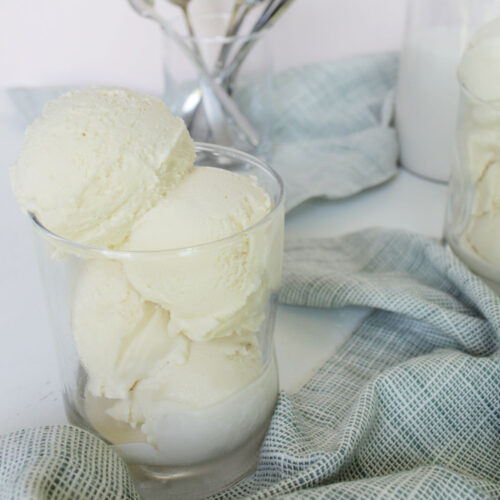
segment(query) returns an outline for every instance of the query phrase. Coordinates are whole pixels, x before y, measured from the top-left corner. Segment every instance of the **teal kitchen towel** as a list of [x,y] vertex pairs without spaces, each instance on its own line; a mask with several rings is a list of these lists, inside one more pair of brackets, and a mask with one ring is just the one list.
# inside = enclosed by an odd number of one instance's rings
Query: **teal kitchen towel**
[[127,468],[121,458],[99,438],[82,429],[67,425],[57,425],[22,430],[0,437],[0,500],[10,500],[117,499],[140,500]]
[[285,183],[287,211],[312,198],[338,199],[353,195],[371,187],[384,183],[396,175],[399,150],[395,129],[391,126],[393,111],[393,95],[397,80],[398,58],[394,53],[356,57],[338,61],[295,68],[275,75],[275,116],[273,122],[273,141],[274,147],[271,164],[281,175]]
[[[372,312],[332,358],[326,362],[301,390],[293,394],[282,393],[261,451],[259,466],[253,475],[219,495],[218,499],[252,498],[349,499],[483,499],[500,498],[500,299],[437,241],[402,231],[373,229],[338,238],[287,242],[283,283],[281,303],[307,307],[335,308],[359,306],[372,308]],[[137,498],[121,461],[104,444],[88,433],[67,425],[19,432],[0,438],[0,499]]]
[[437,241],[402,231],[373,229],[338,238],[289,242],[286,249],[284,282],[280,298],[282,303],[308,307],[337,308],[345,306],[369,306],[373,311],[359,328],[298,393],[281,395],[262,450],[259,467],[255,474],[218,498],[236,498],[365,499],[408,498],[431,499],[500,498],[500,300],[488,287]]
[[[393,93],[397,78],[398,58],[396,53],[355,57],[329,63],[315,64],[288,70],[277,74],[274,79],[275,95],[274,105],[272,166],[280,173],[285,183],[287,210],[291,209],[309,199],[322,197],[332,199],[343,198],[388,181],[397,174],[398,145],[395,130],[391,125]],[[43,89],[31,89],[19,88],[6,90],[9,96],[23,116],[27,125],[39,116],[46,101],[55,98],[69,89],[63,86]],[[241,105],[249,115],[252,111],[242,99]]]

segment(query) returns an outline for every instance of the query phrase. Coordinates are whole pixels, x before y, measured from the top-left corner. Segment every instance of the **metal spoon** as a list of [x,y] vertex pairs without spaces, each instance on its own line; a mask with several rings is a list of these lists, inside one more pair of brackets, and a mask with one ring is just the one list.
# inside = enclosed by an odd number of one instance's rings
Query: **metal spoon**
[[[230,146],[232,141],[226,123],[226,117],[220,103],[209,86],[202,77],[200,80],[200,92],[198,98],[203,104],[207,121],[207,126],[209,134],[211,133],[215,142],[221,145]],[[190,0],[167,0],[181,8],[188,32],[191,38],[192,49],[199,60],[203,62],[203,58],[200,48],[196,42],[195,33],[191,20],[188,8]],[[192,135],[200,137],[204,134],[200,128],[199,120],[196,105],[188,115],[183,113],[183,117]]]
[[[191,0],[168,0],[169,2],[178,6],[186,10]],[[152,3],[151,0],[145,0],[149,3]]]
[[[235,36],[238,32],[242,24],[250,11],[257,5],[264,0],[236,0],[233,7],[228,24],[225,36],[228,38]],[[219,73],[224,66],[227,60],[227,58],[233,45],[231,42],[223,45],[215,66],[216,69],[215,74]]]
[[[191,0],[167,0],[171,3],[181,8],[185,20],[189,35],[191,36],[193,45],[193,49],[198,57],[202,60],[200,51],[195,41],[195,33],[192,24],[188,8]],[[148,1],[151,3],[151,0]]]
[[207,85],[216,97],[227,114],[234,120],[235,124],[239,127],[247,141],[256,148],[260,142],[260,138],[258,133],[253,126],[239,109],[237,105],[222,86],[208,72],[202,59],[185,43],[184,39],[173,30],[154,8],[154,0],[129,0],[129,4],[141,15],[154,21],[159,24],[164,31],[179,45],[189,59],[198,67],[202,81]]
[[[243,44],[235,55],[232,61],[220,70],[219,74],[216,75],[217,81],[221,83],[225,89],[231,88],[231,83],[248,54],[259,38],[253,37]],[[251,30],[251,34],[255,34],[267,27],[271,27],[291,4],[293,0],[271,0],[265,8]],[[200,88],[195,88],[185,101],[182,111],[187,116],[194,116],[202,100],[202,94]]]
[[[235,0],[230,16],[226,30],[225,37],[228,38],[235,36],[239,30],[244,20],[251,9],[259,3],[265,0]],[[185,101],[181,109],[182,116],[190,128],[194,121],[198,111],[201,102],[203,98],[203,93],[201,88],[197,86],[191,93]],[[228,43],[223,45],[215,63],[215,68],[213,73],[216,77],[224,66],[233,44]],[[178,5],[184,0],[169,0]]]
[[[251,35],[256,34],[266,27],[269,28],[282,16],[288,7],[292,4],[293,0],[272,0],[266,7],[254,25],[251,31]],[[220,77],[226,81],[234,78],[241,65],[252,48],[258,40],[258,37],[252,37],[244,43],[232,60],[231,63],[226,66],[218,79],[220,82]]]

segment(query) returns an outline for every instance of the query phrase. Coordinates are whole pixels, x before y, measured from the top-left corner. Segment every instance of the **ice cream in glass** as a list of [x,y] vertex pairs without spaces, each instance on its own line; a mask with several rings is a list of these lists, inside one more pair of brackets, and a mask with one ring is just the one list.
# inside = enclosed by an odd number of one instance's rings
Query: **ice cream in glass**
[[489,281],[491,285],[500,292],[500,81],[500,19],[496,19],[480,28],[474,35],[463,55],[458,70],[458,76],[461,87],[461,104],[457,135],[456,159],[450,183],[446,229],[447,239],[454,251],[468,264],[471,269]]
[[277,396],[278,383],[272,336],[277,295],[281,274],[283,235],[283,189],[279,177],[262,161],[233,149],[193,143],[182,120],[173,116],[163,101],[122,88],[93,87],[72,91],[46,104],[41,116],[28,129],[17,161],[11,168],[12,187],[21,206],[33,221],[60,363],[66,409],[70,421],[97,433],[111,444],[141,477],[168,482],[171,495],[194,497],[207,495],[241,478],[255,467],[261,442],[268,427]]

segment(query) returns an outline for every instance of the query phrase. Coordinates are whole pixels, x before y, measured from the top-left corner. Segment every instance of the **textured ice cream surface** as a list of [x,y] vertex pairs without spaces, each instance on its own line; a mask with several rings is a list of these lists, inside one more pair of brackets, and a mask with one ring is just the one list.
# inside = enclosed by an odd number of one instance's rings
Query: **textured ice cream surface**
[[244,445],[258,447],[263,438],[276,401],[278,389],[278,374],[275,360],[273,357],[257,378],[225,399],[213,405],[198,409],[173,409],[165,404],[161,407],[164,411],[152,408],[145,425],[135,427],[109,416],[107,410],[114,404],[112,399],[86,397],[86,413],[92,424],[104,437],[117,444],[113,447],[127,462],[154,465],[175,465],[179,466],[199,463],[218,458]]
[[[86,387],[86,412],[98,431],[115,443],[147,440],[156,446],[167,436],[166,449],[173,438],[172,433],[186,435],[189,426],[182,424],[188,418],[197,422],[196,411],[216,407],[251,384],[263,374],[264,366],[257,335],[253,333],[235,334],[212,340],[193,342],[181,334],[168,333],[168,313],[159,306],[143,300],[128,281],[120,261],[90,260],[81,264],[76,276],[72,312],[72,332],[81,362],[88,376]],[[250,393],[255,406],[246,410],[247,416],[241,418],[251,426],[260,425],[269,416],[276,393],[276,387],[259,388]],[[223,419],[227,407],[223,406],[210,412],[211,418]],[[215,426],[221,434],[220,424],[211,423],[196,426],[200,431]],[[259,329],[263,319],[261,304],[254,328]],[[176,430],[167,430],[163,427],[165,419],[175,423]],[[262,401],[254,401],[259,393],[267,397]],[[233,444],[225,442],[216,445],[229,447]],[[230,404],[233,413],[242,413]],[[239,423],[231,422],[234,429]],[[194,448],[188,451],[191,458]]]
[[467,92],[464,93],[464,108],[460,130],[458,146],[462,156],[464,170],[461,174],[466,180],[465,188],[462,192],[462,203],[467,211],[463,232],[456,238],[456,244],[461,246],[460,254],[469,253],[475,257],[468,260],[470,266],[480,274],[484,274],[484,270],[478,259],[494,265],[500,265],[500,239],[499,235],[500,207],[500,19],[496,19],[480,28],[474,35],[463,55],[458,70],[459,77]]
[[182,120],[173,116],[165,104],[150,96],[119,88],[93,87],[70,92],[46,104],[42,114],[26,131],[24,140],[17,162],[11,167],[11,179],[14,192],[23,209],[34,213],[43,225],[55,233],[68,239],[93,246],[104,247],[118,246],[125,241],[134,222],[180,181],[191,168],[194,160],[194,145]]
[[154,250],[183,248],[213,242],[245,230],[263,218],[272,209],[272,203],[268,195],[259,185],[255,178],[234,173],[220,168],[208,167],[197,167],[184,177],[177,187],[165,197],[158,206],[151,210],[135,223],[128,244],[128,249],[139,250]]
[[473,216],[469,223],[466,238],[472,248],[477,255],[488,262],[500,267],[500,212],[496,211],[482,216]]
[[92,395],[110,398],[124,398],[137,382],[147,377],[166,364],[175,364],[184,363],[188,356],[189,350],[188,340],[182,336],[172,336],[168,334],[168,313],[157,306],[144,300],[128,283],[122,266],[119,262],[100,260],[90,260],[81,265],[78,273],[73,297],[72,330],[80,359],[89,377],[87,388]]
[[472,106],[465,111],[464,117],[462,141],[468,170],[471,180],[475,183],[481,180],[485,175],[488,168],[500,158],[500,108],[496,113],[491,110],[488,111],[481,106]]
[[107,413],[119,421],[127,422],[134,427],[142,425],[142,431],[154,442],[157,429],[155,422],[164,415],[209,407],[219,403],[251,383],[261,375],[263,368],[259,344],[255,334],[244,336],[235,335],[203,342],[191,342],[189,356],[186,362],[181,364],[170,363],[165,365],[151,376],[139,382],[130,392],[127,399],[117,402]]
[[482,216],[490,213],[494,213],[500,211],[500,154],[497,158],[497,162],[488,162],[487,166],[484,168],[482,176],[476,180],[476,184],[474,198],[473,209],[472,214],[476,216]]
[[[173,333],[181,332],[193,340],[204,340],[224,335],[231,335],[235,331],[256,330],[256,312],[250,305],[255,304],[257,311],[267,296],[264,272],[269,251],[269,238],[265,231],[242,232],[262,219],[272,208],[272,201],[254,178],[240,175],[218,168],[200,167],[194,169],[182,179],[178,186],[133,225],[127,248],[133,250],[177,249],[196,246],[181,255],[175,252],[147,260],[131,260],[125,263],[126,274],[134,287],[146,299],[159,304],[170,313],[169,331]],[[237,236],[214,245],[202,246],[233,235]],[[227,329],[226,324],[229,320],[236,329]]]
[[469,91],[478,98],[487,101],[500,101],[500,18],[485,25],[476,32],[472,38],[469,46],[463,55],[459,67],[459,75],[462,82]]

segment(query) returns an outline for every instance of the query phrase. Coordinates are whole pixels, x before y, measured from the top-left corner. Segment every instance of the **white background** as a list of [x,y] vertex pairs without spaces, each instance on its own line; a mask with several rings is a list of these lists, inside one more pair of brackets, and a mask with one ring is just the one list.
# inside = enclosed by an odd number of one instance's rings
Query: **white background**
[[[117,84],[154,92],[161,92],[160,33],[151,21],[138,17],[125,0],[0,0],[0,86],[35,86],[57,84]],[[288,66],[331,59],[357,53],[399,49],[402,38],[405,0],[296,0],[275,26],[273,36],[277,69]],[[222,4],[224,0],[192,0],[193,12]],[[175,7],[171,7],[172,13],[181,12]],[[167,0],[157,0],[158,4]]]
[[[22,137],[24,125],[1,88],[15,86],[109,84],[126,86],[155,93],[162,91],[162,75],[160,57],[161,35],[152,23],[137,16],[124,0],[0,0],[0,235],[0,377],[2,384],[0,395],[0,434],[28,426],[64,422],[55,356],[29,226],[11,194],[7,167],[15,160]],[[273,43],[277,69],[312,62],[334,59],[354,54],[398,49],[402,41],[405,0],[297,0],[273,30]],[[403,171],[390,183],[342,202],[310,202],[287,217],[287,236],[328,236],[375,225],[406,228],[436,236],[441,236],[446,187],[423,180]],[[323,311],[280,306],[276,328],[277,347],[282,387],[289,390],[297,388],[338,346],[361,316],[350,311]],[[193,0],[195,10],[225,0]]]

